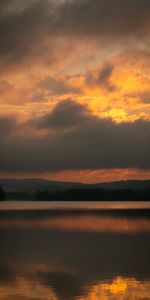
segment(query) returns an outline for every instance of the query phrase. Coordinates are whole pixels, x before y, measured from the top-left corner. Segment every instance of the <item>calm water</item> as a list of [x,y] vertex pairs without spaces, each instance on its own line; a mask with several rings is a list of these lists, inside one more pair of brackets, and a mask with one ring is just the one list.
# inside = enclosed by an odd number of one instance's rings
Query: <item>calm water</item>
[[72,203],[71,207],[64,203],[60,205],[53,203],[48,207],[43,203],[37,203],[39,209],[35,210],[36,203],[17,203],[5,203],[0,204],[0,300],[146,300],[150,299],[150,207],[149,203],[141,205],[140,203],[116,204],[117,203],[105,204]]

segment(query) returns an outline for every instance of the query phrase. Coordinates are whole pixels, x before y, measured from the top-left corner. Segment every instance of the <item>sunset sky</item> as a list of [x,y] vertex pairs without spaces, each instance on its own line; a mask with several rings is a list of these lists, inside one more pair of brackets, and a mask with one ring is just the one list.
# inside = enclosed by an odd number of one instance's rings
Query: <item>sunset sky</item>
[[0,0],[0,177],[37,177],[68,181],[95,182],[128,179],[139,179],[150,178],[150,0],[7,0]]

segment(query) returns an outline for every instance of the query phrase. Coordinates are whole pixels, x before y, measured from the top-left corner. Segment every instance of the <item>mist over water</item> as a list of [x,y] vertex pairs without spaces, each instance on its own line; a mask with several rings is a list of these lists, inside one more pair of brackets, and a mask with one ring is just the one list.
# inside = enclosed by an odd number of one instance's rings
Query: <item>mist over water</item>
[[99,299],[106,300],[144,300],[150,299],[150,216],[149,209],[137,209],[136,204],[134,209],[120,209],[118,210],[110,208],[98,210],[84,209],[73,210],[67,209],[62,210],[58,209],[52,210],[48,209],[30,210],[0,210],[0,217],[0,300],[95,300]]

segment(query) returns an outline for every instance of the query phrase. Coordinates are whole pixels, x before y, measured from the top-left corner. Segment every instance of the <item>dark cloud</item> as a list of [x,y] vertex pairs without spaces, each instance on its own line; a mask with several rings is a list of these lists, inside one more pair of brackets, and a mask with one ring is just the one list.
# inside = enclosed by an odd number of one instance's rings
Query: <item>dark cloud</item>
[[110,78],[110,77],[112,74],[113,70],[113,66],[112,65],[108,65],[104,67],[101,71],[99,75],[98,81],[102,84],[105,83],[103,84],[107,83]]
[[45,37],[44,30],[46,24],[50,23],[48,5],[48,1],[45,0],[43,1],[38,0],[34,1],[27,1],[25,6],[25,1],[21,0],[21,1],[12,0],[12,1],[6,0],[8,1],[2,1],[1,5],[0,18],[0,33],[1,39],[0,44],[0,48],[1,66],[5,63],[9,64],[13,62],[16,63],[28,55],[33,53],[37,55],[41,50],[40,43],[42,37],[42,40],[44,35]]
[[[91,39],[104,40],[110,43],[119,38],[122,40],[127,37],[129,44],[130,37],[133,44],[133,38],[140,41],[148,37],[150,23],[149,13],[150,15],[150,4],[149,0],[125,0],[113,0],[109,1],[103,0],[102,1],[96,0],[63,1],[37,0],[32,1],[16,0],[8,0],[0,2],[0,37],[1,35],[0,47],[1,67],[5,64],[16,63],[25,58],[31,55],[34,58],[41,55],[49,50],[49,56],[53,62],[55,50],[62,52],[57,43],[57,39],[62,39],[62,43],[64,44],[64,39],[71,44],[73,39],[79,39],[81,43]],[[49,40],[49,45],[47,50],[45,40]]]
[[76,126],[82,122],[85,117],[86,112],[85,107],[73,101],[69,100],[65,100],[65,101],[60,102],[53,110],[52,112],[45,115],[38,120],[37,125],[38,128],[45,128],[43,129],[50,128],[56,128],[65,129]]
[[74,32],[80,35],[90,35],[100,37],[104,35],[109,37],[116,36],[116,37],[123,36],[129,36],[133,34],[137,36],[148,31],[150,5],[149,0],[133,0],[132,2],[129,0],[125,1],[121,0],[112,0],[108,1],[104,0],[101,1],[97,0],[81,0],[79,1],[65,1],[59,10],[58,13],[61,27],[67,32]]
[[96,76],[90,72],[86,74],[86,82],[87,86],[100,86],[106,89],[107,91],[112,92],[117,90],[117,87],[113,84],[111,82],[111,76],[114,70],[114,66],[111,64],[105,64],[99,72],[98,70]]
[[[82,105],[76,104],[72,101],[67,100],[57,105],[52,112],[33,122],[35,129],[35,122],[37,127],[37,134],[34,136],[25,134],[22,127],[22,133],[6,139],[1,139],[0,167],[1,171],[20,171],[24,172],[43,171],[52,171],[70,169],[85,169],[118,168],[137,168],[150,169],[149,153],[150,145],[150,122],[142,119],[134,122],[129,122],[117,124],[109,119],[102,119],[89,115]],[[40,134],[44,127],[48,132],[45,136]],[[50,130],[55,128],[55,134]]]
[[0,116],[0,134],[1,138],[10,134],[15,130],[17,126],[16,121],[14,117]]

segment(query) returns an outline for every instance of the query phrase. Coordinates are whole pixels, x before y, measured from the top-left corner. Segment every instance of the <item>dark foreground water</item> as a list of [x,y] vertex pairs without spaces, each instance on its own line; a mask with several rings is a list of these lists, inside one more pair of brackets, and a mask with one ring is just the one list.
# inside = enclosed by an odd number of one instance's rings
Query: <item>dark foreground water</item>
[[38,210],[34,210],[35,206],[29,209],[28,203],[23,207],[18,205],[19,211],[5,203],[5,207],[0,206],[0,300],[97,300],[146,300],[150,299],[150,210],[146,208],[146,204],[142,207],[135,203],[135,207],[129,203],[126,207],[123,205],[116,209],[116,205],[93,207],[88,202],[86,206],[76,206],[69,208],[61,210],[53,206],[53,209],[40,206]]

